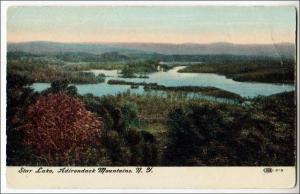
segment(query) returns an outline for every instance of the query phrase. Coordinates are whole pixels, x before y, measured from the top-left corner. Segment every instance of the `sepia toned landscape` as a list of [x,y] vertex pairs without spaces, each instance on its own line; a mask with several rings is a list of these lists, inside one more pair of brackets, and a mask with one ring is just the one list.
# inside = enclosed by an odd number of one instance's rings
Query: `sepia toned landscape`
[[296,16],[294,7],[201,7],[197,6],[183,7],[138,6],[134,7],[119,6],[53,7],[10,7],[7,13],[7,129],[7,166],[294,166],[296,155],[296,95],[295,91],[296,67],[296,53],[295,36]]

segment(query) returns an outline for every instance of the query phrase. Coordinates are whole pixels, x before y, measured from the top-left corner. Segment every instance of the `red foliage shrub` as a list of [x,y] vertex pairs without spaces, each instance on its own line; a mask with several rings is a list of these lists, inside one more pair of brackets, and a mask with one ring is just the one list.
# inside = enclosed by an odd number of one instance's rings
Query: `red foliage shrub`
[[50,95],[40,97],[35,103],[29,106],[26,114],[27,122],[22,129],[25,132],[24,145],[29,146],[33,149],[36,155],[40,158],[47,161],[48,165],[68,165],[77,163],[76,161],[80,160],[80,156],[83,156],[85,151],[94,145],[99,145],[100,141],[100,130],[102,126],[102,122],[94,115],[85,109],[84,104],[78,99],[69,96],[63,93],[59,93],[55,94],[48,94]]

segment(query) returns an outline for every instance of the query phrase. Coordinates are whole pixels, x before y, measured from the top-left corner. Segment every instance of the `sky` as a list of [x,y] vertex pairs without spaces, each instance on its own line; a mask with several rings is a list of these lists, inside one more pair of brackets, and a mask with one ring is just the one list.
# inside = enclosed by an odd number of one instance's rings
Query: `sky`
[[138,7],[112,6],[51,6],[21,6],[17,7],[9,7],[7,14],[7,42],[45,41],[66,42],[124,42],[171,43],[177,44],[184,43],[203,43],[226,42],[241,44],[264,44],[285,42],[294,43],[295,41],[296,13],[294,8],[290,6],[274,7],[202,7],[198,6],[182,7],[142,6]]

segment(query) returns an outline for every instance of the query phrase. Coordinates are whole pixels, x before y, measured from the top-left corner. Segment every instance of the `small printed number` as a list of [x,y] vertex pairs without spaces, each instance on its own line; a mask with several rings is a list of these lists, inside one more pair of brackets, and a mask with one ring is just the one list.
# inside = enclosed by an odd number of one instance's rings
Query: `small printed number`
[[269,167],[268,168],[264,168],[263,171],[265,173],[279,172],[283,172],[284,170],[282,168],[278,168],[274,169]]

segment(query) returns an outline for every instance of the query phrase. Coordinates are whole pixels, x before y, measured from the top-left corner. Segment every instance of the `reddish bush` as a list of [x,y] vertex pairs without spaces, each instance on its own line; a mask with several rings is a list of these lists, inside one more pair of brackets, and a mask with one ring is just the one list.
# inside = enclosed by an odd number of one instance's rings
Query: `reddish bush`
[[78,99],[69,96],[63,93],[58,93],[56,94],[48,94],[50,95],[40,97],[35,103],[29,106],[26,114],[27,122],[22,129],[25,133],[24,144],[31,147],[37,155],[40,158],[44,160],[50,165],[64,165],[76,164],[81,159],[80,156],[84,155],[84,151],[89,149],[92,145],[99,145],[100,133],[102,122],[94,115],[85,109],[84,104]]

